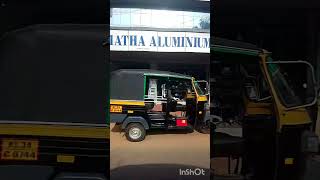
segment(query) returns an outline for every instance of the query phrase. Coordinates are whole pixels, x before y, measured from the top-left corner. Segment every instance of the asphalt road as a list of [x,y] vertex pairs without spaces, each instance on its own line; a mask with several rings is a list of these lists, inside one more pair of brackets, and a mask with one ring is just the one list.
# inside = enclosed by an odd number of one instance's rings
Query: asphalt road
[[[202,168],[209,172],[208,168],[210,167],[210,144],[209,142],[210,138],[208,134],[202,134],[195,131],[191,133],[183,131],[150,131],[144,141],[135,143],[127,141],[124,135],[124,132],[121,133],[118,127],[112,124],[110,133],[111,139],[110,163],[111,169],[111,178],[114,180],[121,180],[124,176],[134,180],[152,179],[159,180],[165,179],[186,180],[190,179],[195,180],[205,180],[209,179],[208,176],[179,176],[179,169],[191,169]],[[307,170],[304,176],[304,180],[320,180],[320,155],[309,160],[307,164]],[[216,174],[227,174],[227,159],[222,158],[211,160],[211,165]],[[233,169],[235,164],[234,160],[230,168]],[[239,132],[234,132],[234,136]]]
[[[166,179],[170,177],[170,179],[208,179],[208,176],[204,177],[200,176],[194,177],[191,176],[187,177],[183,177],[179,175],[179,169],[185,170],[186,169],[193,169],[200,168],[205,170],[207,175],[209,175],[210,161],[210,134],[202,134],[198,132],[174,131],[152,131],[148,132],[145,140],[141,142],[129,142],[124,135],[115,124],[111,124],[111,130],[110,134],[111,142],[110,157],[111,179],[120,179],[124,174],[129,177],[139,179],[148,175],[151,177],[157,177],[157,179]],[[143,176],[139,176],[140,172]]]

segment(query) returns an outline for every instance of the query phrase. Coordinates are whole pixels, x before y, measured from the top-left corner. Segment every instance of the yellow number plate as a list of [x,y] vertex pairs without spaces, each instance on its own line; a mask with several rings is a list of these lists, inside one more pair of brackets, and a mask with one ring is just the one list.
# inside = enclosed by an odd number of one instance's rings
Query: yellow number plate
[[122,111],[122,106],[111,105],[110,108],[110,112],[112,112],[121,113]]
[[1,159],[4,160],[37,160],[38,158],[38,140],[32,140],[14,139],[2,139],[1,148]]

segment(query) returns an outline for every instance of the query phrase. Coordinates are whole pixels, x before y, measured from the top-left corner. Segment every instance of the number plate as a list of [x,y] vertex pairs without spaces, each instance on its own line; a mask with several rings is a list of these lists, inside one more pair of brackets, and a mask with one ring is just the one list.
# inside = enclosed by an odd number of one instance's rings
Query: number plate
[[111,105],[110,108],[110,112],[122,113],[122,106]]
[[32,140],[14,139],[2,139],[1,148],[1,159],[4,160],[37,160],[38,158],[38,140]]

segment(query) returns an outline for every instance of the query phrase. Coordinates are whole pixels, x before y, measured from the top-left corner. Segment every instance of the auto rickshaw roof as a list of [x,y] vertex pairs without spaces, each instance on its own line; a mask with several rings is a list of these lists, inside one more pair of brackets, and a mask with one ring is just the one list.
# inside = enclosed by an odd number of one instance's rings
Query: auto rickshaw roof
[[13,120],[33,121],[67,123],[75,123],[106,124],[105,114],[105,97],[109,94],[106,85],[105,76],[108,75],[105,52],[105,48],[102,45],[105,40],[105,24],[41,24],[24,27],[7,33],[0,39],[0,80],[4,88],[0,89],[1,104],[0,119]]
[[179,78],[185,80],[190,80],[193,78],[190,76],[184,75],[182,74],[165,71],[154,70],[148,69],[121,69],[114,71],[111,73],[110,86],[110,95],[111,99],[124,100],[130,100],[143,101],[144,99],[145,94],[146,90],[146,80],[145,76],[154,76],[163,77],[168,78],[166,77]]
[[232,53],[239,54],[243,54],[255,56],[258,56],[259,54],[264,52],[264,50],[253,44],[239,41],[230,40],[222,38],[214,37],[212,40],[213,42],[211,46],[211,51],[216,52]]
[[166,77],[170,77],[186,79],[192,79],[192,77],[188,75],[173,72],[165,71],[156,70],[148,69],[120,69],[118,70],[113,72],[113,73],[117,73],[136,74],[140,74],[146,76],[155,76]]

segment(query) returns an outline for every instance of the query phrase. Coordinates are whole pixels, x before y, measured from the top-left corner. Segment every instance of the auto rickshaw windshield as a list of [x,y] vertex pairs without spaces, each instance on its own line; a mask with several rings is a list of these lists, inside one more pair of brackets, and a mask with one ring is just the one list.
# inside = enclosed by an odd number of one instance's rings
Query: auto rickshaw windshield
[[[268,67],[268,71],[272,79],[272,82],[276,91],[277,95],[281,101],[287,108],[307,105],[311,105],[316,97],[315,85],[313,81],[313,72],[310,67],[305,64],[300,62],[294,63],[273,63],[272,59],[269,57],[267,67]],[[299,71],[293,71],[293,69],[296,69],[299,68]]]

